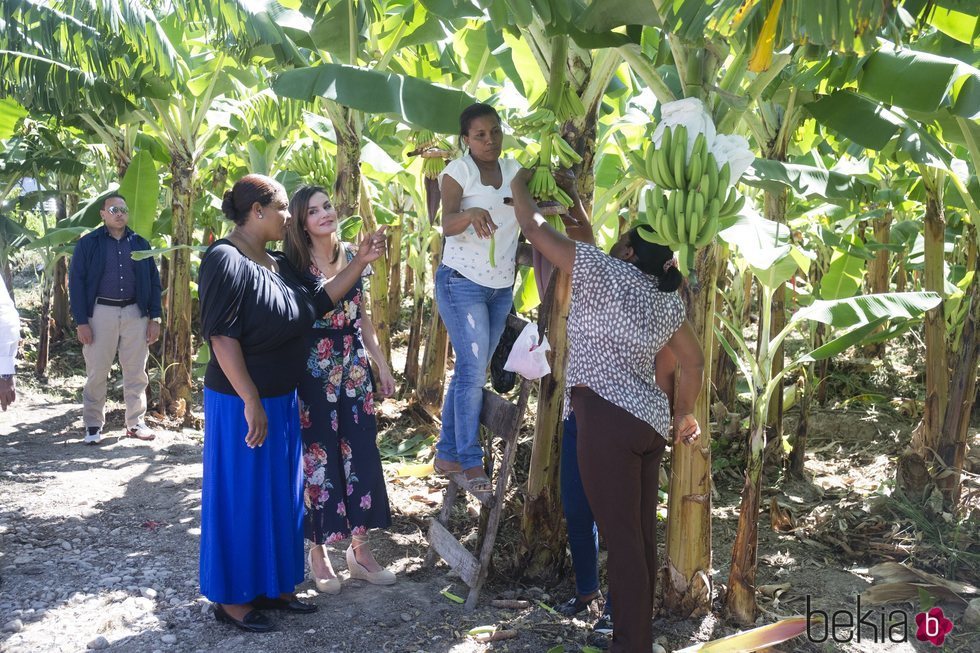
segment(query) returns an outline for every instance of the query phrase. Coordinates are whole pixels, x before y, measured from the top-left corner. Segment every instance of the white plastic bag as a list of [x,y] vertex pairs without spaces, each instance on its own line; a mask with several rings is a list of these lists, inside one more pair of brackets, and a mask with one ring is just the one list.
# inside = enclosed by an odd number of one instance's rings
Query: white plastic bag
[[687,157],[691,156],[697,134],[704,133],[708,150],[714,155],[719,170],[728,162],[730,166],[730,185],[734,185],[753,162],[755,157],[750,148],[748,140],[742,136],[731,134],[717,134],[709,111],[700,99],[692,97],[666,103],[661,106],[661,120],[654,131],[652,139],[655,145],[659,147],[666,128],[674,129],[677,125],[685,125],[687,132]]
[[530,322],[518,336],[514,343],[504,366],[505,370],[515,372],[530,380],[538,379],[550,373],[551,369],[546,357],[546,352],[551,349],[546,336],[542,337],[539,345],[538,340],[538,328],[536,324]]

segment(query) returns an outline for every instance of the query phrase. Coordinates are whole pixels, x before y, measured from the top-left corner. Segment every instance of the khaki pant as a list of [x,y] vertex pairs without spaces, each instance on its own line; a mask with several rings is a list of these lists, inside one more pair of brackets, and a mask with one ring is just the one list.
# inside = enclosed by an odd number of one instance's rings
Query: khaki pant
[[123,389],[126,406],[125,426],[132,427],[142,421],[146,411],[145,391],[148,384],[146,365],[148,358],[148,345],[146,341],[148,318],[142,316],[136,303],[125,307],[115,307],[97,304],[89,323],[93,332],[93,344],[83,346],[87,378],[83,393],[83,421],[85,427],[104,426],[104,410],[109,372],[117,353],[123,377]]

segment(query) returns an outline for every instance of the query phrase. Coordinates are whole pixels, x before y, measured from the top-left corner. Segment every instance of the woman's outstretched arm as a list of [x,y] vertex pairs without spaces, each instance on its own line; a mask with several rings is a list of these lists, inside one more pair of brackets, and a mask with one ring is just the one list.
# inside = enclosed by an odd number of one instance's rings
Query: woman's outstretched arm
[[516,175],[511,185],[516,217],[523,233],[534,247],[555,266],[567,273],[571,273],[575,257],[575,242],[550,226],[540,213],[538,206],[531,196],[526,186],[532,171],[524,169]]

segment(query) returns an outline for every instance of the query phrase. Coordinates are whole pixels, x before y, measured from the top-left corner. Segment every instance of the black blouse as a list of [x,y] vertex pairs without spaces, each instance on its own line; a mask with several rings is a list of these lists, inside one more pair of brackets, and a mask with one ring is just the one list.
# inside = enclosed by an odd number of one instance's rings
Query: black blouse
[[[312,291],[281,252],[270,252],[280,268],[278,274],[252,261],[225,238],[212,243],[203,257],[199,272],[199,292],[203,338],[210,343],[211,336],[224,336],[239,340],[248,372],[262,397],[274,397],[286,394],[295,388],[305,368],[307,351],[306,337],[316,317],[333,309],[333,302],[324,290]],[[221,393],[238,395],[222,370],[211,346],[211,356],[205,375],[205,387]]]

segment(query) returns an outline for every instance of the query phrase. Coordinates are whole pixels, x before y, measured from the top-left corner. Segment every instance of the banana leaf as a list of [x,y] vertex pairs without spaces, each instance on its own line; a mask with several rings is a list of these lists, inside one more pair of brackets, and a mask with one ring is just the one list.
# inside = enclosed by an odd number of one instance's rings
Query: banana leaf
[[130,212],[129,217],[129,227],[138,234],[149,240],[153,234],[153,227],[156,216],[160,189],[160,181],[154,158],[148,150],[140,150],[132,158],[118,191],[125,199]]
[[330,63],[286,71],[275,77],[271,88],[280,96],[309,101],[321,96],[346,106],[369,113],[393,114],[410,124],[442,133],[456,134],[458,127],[458,118],[461,111],[475,100],[471,95],[458,90],[441,86],[413,77],[352,66]]

